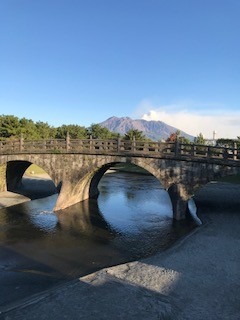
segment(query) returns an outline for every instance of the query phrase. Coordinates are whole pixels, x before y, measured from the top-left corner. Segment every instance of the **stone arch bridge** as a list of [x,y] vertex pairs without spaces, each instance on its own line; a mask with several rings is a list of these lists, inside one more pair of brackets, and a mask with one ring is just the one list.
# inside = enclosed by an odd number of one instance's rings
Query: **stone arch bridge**
[[68,138],[64,140],[28,141],[21,140],[0,142],[0,165],[3,169],[1,191],[14,191],[21,183],[22,177],[26,169],[33,163],[44,169],[50,176],[60,191],[54,210],[58,211],[89,198],[97,197],[98,193],[97,186],[104,173],[116,163],[130,163],[145,169],[158,179],[169,194],[173,208],[173,217],[178,220],[185,218],[188,200],[192,197],[197,189],[209,182],[228,175],[240,174],[240,151],[235,145],[231,148],[189,144],[132,141],[91,139],[85,140],[72,140]]

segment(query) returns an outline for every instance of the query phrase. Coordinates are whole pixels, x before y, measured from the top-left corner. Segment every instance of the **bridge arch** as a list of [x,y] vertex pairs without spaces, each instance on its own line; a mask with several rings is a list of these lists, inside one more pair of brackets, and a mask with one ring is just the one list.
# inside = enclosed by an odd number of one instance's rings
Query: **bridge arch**
[[[147,159],[138,162],[135,158],[129,157],[105,156],[99,156],[93,161],[84,161],[83,165],[77,173],[75,170],[74,176],[70,177],[68,181],[64,179],[61,190],[55,208],[56,211],[63,209],[69,206],[68,200],[72,200],[72,204],[83,201],[89,198],[96,198],[99,194],[98,185],[102,177],[107,170],[116,164],[124,163],[123,164],[129,163],[144,169],[154,176],[158,180],[160,184],[163,184],[161,180],[161,175],[157,174],[156,176],[156,171],[148,164]],[[73,183],[69,182],[72,181]]]
[[[127,150],[124,155],[121,151],[115,153],[95,151],[82,153],[76,152],[55,152],[53,149],[52,153],[38,153],[0,154],[0,165],[5,164],[11,161],[25,161],[26,166],[30,163],[34,163],[45,170],[49,175],[57,187],[62,181],[62,186],[54,210],[57,211],[97,195],[97,185],[101,177],[108,168],[114,163],[131,163],[143,168],[155,176],[169,193],[173,204],[173,214],[176,219],[180,219],[185,217],[185,208],[187,204],[187,200],[191,198],[198,189],[209,182],[220,178],[224,176],[240,173],[240,161],[205,158],[195,158],[190,155],[185,155],[185,157],[178,155],[174,157],[168,154],[157,154],[151,155],[147,154],[134,154]],[[23,169],[21,169],[19,175],[21,176]]]
[[[51,195],[57,192],[57,188],[49,175],[46,171],[34,162],[32,162],[27,159],[17,157],[17,159],[9,159],[7,158],[5,164],[2,160],[0,164],[1,168],[2,168],[0,178],[0,191],[8,191],[18,193],[26,196],[33,199],[44,197]],[[26,170],[33,164],[34,164],[41,168],[49,177],[43,176],[35,177],[34,175],[30,177],[24,177]]]
[[[114,168],[115,166],[119,164],[123,164],[129,165],[129,164],[133,167],[131,167],[134,171],[134,167],[136,167],[136,173],[138,173],[139,172],[137,168],[144,169],[142,172],[143,173],[144,171],[158,180],[160,185],[162,185],[161,181],[159,181],[158,177],[155,176],[149,170],[152,171],[151,168],[146,166],[145,168],[142,166],[141,166],[129,161],[127,163],[126,161],[122,162],[117,161],[117,162],[108,163],[104,165],[97,171],[95,173],[90,183],[89,190],[89,197],[92,198],[96,198],[99,193],[98,189],[98,185],[105,172],[111,168],[115,169]],[[125,169],[127,173],[128,168],[127,165]],[[147,171],[147,167],[149,169]]]

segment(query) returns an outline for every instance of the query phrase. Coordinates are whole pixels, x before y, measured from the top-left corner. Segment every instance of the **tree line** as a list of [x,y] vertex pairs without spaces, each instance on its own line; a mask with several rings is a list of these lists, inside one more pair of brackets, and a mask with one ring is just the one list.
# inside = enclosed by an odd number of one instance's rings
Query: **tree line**
[[[33,120],[24,118],[19,118],[13,115],[0,115],[0,140],[19,139],[22,137],[27,140],[56,139],[65,139],[68,133],[71,139],[88,139],[91,137],[94,139],[115,139],[120,138],[126,140],[131,140],[152,141],[143,134],[143,132],[136,129],[131,129],[123,136],[118,133],[111,132],[110,130],[97,124],[93,124],[89,127],[86,127],[74,124],[66,125],[62,125],[58,127],[51,126],[46,122],[39,121],[35,122]],[[181,132],[178,130],[169,135],[169,137],[165,140],[168,142],[176,142],[177,140],[182,143],[189,144],[192,142],[185,137],[181,136]],[[236,142],[239,149],[240,147],[240,136],[235,139],[218,139],[215,145],[233,147]],[[201,133],[194,138],[194,143],[197,144],[202,145],[206,144],[206,141]]]
[[91,137],[94,139],[112,139],[121,138],[127,140],[133,140],[134,138],[137,140],[149,140],[141,131],[134,129],[129,130],[123,137],[120,134],[112,132],[108,129],[97,124],[93,124],[89,127],[86,127],[74,124],[66,125],[62,125],[58,127],[51,126],[46,122],[39,121],[35,122],[33,120],[24,118],[19,118],[13,115],[0,115],[0,140],[8,140],[19,139],[22,137],[27,140],[55,139],[65,139],[68,133],[71,139],[88,139]]

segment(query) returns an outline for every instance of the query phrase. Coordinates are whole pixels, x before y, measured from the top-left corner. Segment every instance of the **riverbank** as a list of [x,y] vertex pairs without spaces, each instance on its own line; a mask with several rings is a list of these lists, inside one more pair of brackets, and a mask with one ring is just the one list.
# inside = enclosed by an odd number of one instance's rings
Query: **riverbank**
[[[240,190],[239,185],[225,184],[210,184],[196,195],[196,202],[200,205],[198,214],[203,222],[203,225],[194,230],[191,234],[177,243],[170,249],[146,259],[108,268],[102,270],[46,292],[34,296],[2,310],[1,319],[50,319],[99,319],[147,319],[200,320],[204,319],[213,320],[238,320],[240,312],[240,284],[239,279],[240,247],[240,215],[238,210],[240,203]],[[216,210],[210,209],[215,205]]]
[[5,191],[0,193],[0,209],[7,207],[8,207],[19,204],[25,202],[30,201],[31,199],[22,195],[15,193],[7,191]]
[[8,191],[0,192],[0,209],[12,206],[29,201],[34,199],[46,197],[53,194],[57,192],[55,185],[51,179],[48,174],[43,173],[35,174],[28,174],[24,175],[22,181],[22,185],[17,192],[12,192]]

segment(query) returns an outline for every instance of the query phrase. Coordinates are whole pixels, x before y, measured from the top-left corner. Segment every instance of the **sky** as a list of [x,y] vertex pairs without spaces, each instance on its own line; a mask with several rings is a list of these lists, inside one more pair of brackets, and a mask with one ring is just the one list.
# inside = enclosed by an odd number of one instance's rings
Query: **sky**
[[0,0],[0,115],[14,115],[18,117],[46,122],[54,126],[65,124],[75,124],[86,126],[103,121],[112,116],[151,120],[159,120],[195,136],[202,133],[205,138],[212,138],[215,130],[217,138],[236,138],[240,133],[240,0],[40,0]]

